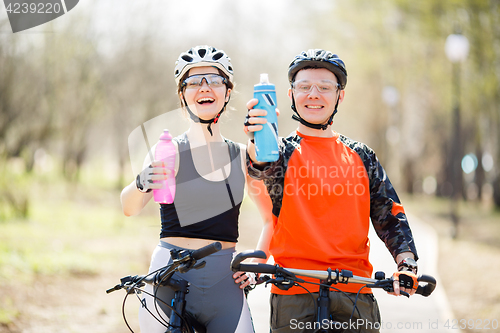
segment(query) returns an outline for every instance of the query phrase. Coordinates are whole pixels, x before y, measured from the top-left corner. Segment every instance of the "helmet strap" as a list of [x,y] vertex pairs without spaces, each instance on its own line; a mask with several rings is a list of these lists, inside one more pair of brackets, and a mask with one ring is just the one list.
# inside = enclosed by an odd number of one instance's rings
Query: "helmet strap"
[[292,91],[292,102],[291,109],[292,109],[294,113],[291,118],[297,121],[298,121],[305,126],[313,129],[317,129],[326,130],[329,126],[333,124],[333,119],[337,112],[338,112],[338,107],[340,95],[337,99],[337,100],[334,111],[333,112],[326,123],[324,124],[315,124],[308,122],[304,119],[301,117],[296,108],[295,103],[294,97]]
[[[184,94],[182,94],[183,101],[186,108],[191,119],[196,123],[208,124],[207,129],[212,137],[213,133],[211,127],[212,123],[216,124],[218,121],[221,115],[224,111],[229,101],[229,99],[227,100],[222,108],[215,117],[212,118],[208,120],[199,118],[197,115],[195,115],[189,107],[185,99]],[[227,96],[227,91],[226,93],[226,98]]]

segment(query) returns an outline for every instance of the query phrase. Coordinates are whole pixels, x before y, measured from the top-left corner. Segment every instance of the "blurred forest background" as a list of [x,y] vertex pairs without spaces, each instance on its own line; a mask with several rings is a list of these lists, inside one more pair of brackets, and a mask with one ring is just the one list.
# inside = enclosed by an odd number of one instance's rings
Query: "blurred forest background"
[[[54,263],[54,270],[49,269],[36,257],[37,264],[26,264],[26,252],[16,249],[16,231],[38,240],[41,234],[54,238],[61,225],[54,223],[49,231],[33,228],[34,221],[52,221],[55,215],[72,220],[89,212],[97,214],[87,217],[100,222],[92,228],[127,228],[120,218],[119,191],[134,179],[129,156],[128,137],[142,123],[179,107],[173,75],[174,63],[180,53],[195,45],[206,44],[222,49],[231,56],[235,72],[236,90],[231,99],[230,110],[222,119],[223,133],[233,140],[247,142],[242,127],[248,101],[260,73],[267,72],[278,93],[280,135],[286,135],[295,129],[287,95],[287,67],[295,55],[310,48],[323,48],[338,54],[346,63],[348,74],[346,97],[335,119],[334,128],[345,135],[365,143],[374,149],[399,192],[408,199],[425,197],[426,202],[440,203],[439,216],[454,226],[450,235],[458,239],[460,222],[469,215],[477,227],[481,227],[479,216],[485,216],[485,228],[492,238],[489,242],[497,248],[500,201],[500,32],[500,0],[441,0],[261,1],[153,1],[83,0],[71,12],[48,24],[23,32],[12,34],[4,7],[0,4],[0,231],[0,281],[29,270],[36,276],[49,276],[65,265],[75,271],[72,263]],[[452,33],[465,35],[469,43],[468,57],[460,63],[452,63],[445,54],[445,40]],[[16,318],[22,317],[15,295],[3,297],[0,293],[0,326],[15,332]],[[88,257],[80,262],[75,274],[97,274]],[[49,244],[61,253],[68,244]],[[148,264],[151,245],[140,258]],[[103,211],[89,208],[89,202],[102,206]],[[104,231],[103,237],[113,237],[112,231]],[[165,124],[170,128],[183,125]]]
[[[271,79],[277,86],[281,111],[280,126],[282,136],[296,128],[290,117],[286,75],[287,66],[296,54],[308,48],[323,48],[337,53],[346,63],[349,75],[346,99],[334,123],[337,130],[373,147],[400,190],[448,196],[452,193],[451,162],[460,161],[467,154],[472,154],[473,168],[463,175],[463,184],[458,184],[464,200],[494,199],[496,206],[500,207],[500,151],[497,144],[500,139],[500,30],[498,1],[378,1],[315,1],[307,4],[299,1],[275,2],[263,8],[263,3],[218,1],[192,8],[179,2],[159,2],[114,6],[112,2],[88,1],[80,4],[77,10],[50,24],[25,33],[11,34],[5,13],[1,17],[0,60],[0,158],[2,162],[2,203],[0,217],[5,220],[14,214],[26,217],[29,213],[29,188],[12,179],[55,171],[68,181],[77,182],[86,168],[100,173],[120,189],[131,179],[127,137],[140,123],[179,107],[172,72],[178,54],[197,44],[209,44],[225,50],[232,57],[238,94],[232,97],[231,105],[234,109],[225,119],[228,136],[242,142],[246,141],[241,129],[246,103],[260,72],[269,72]],[[445,38],[458,29],[469,39],[470,54],[461,67],[459,99],[461,110],[461,123],[457,135],[453,122],[453,92],[452,65],[444,53]],[[455,137],[459,139],[458,159],[454,158],[452,148]]]

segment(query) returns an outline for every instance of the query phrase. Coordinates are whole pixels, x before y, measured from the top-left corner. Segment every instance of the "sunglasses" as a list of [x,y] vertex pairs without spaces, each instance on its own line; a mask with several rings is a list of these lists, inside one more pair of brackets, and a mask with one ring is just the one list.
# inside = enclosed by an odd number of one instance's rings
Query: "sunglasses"
[[319,82],[315,83],[305,80],[301,80],[293,83],[292,88],[295,92],[300,93],[310,93],[315,86],[319,93],[326,93],[337,92],[340,86],[338,83],[328,80],[323,80]]
[[199,75],[194,75],[187,78],[182,82],[182,87],[188,89],[197,89],[202,86],[204,79],[210,88],[219,88],[226,85],[227,79],[219,75],[215,74],[197,74]]

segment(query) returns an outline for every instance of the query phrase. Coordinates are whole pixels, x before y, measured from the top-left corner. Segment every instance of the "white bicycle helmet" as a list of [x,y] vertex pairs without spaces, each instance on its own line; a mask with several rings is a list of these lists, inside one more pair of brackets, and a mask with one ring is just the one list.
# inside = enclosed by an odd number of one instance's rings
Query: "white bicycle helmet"
[[223,50],[219,50],[214,47],[204,45],[200,45],[192,48],[186,52],[181,53],[176,63],[174,73],[176,84],[179,85],[180,80],[189,69],[197,67],[208,66],[213,66],[224,72],[228,77],[230,82],[233,83],[233,70],[230,58],[227,55]]

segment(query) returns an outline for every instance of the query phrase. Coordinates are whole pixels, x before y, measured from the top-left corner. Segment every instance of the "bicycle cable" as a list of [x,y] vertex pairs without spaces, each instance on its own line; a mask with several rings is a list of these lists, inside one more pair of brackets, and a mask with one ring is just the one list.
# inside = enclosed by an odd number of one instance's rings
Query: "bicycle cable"
[[[164,281],[167,280],[167,275],[166,275],[158,282],[158,286],[155,286],[154,289],[155,291],[153,296],[155,301],[154,303],[155,305],[155,309],[159,315],[160,319],[164,321],[168,326],[165,327],[171,327],[170,323],[169,325],[168,319],[167,320],[162,317],[161,313],[158,308],[158,304],[156,300],[158,300],[168,307],[171,310],[182,320],[184,326],[187,326],[188,324],[186,320],[182,315],[182,314],[178,312],[170,305],[169,305],[164,301],[158,297],[157,296],[157,295],[159,288]],[[172,278],[173,274],[173,272],[169,278],[168,276],[168,279]]]
[[[363,286],[358,292],[356,297],[354,301],[352,299],[347,293],[339,289],[327,284],[318,283],[307,281],[301,282],[320,286],[326,286],[335,291],[341,292],[343,294],[353,303],[353,312],[352,310],[351,316],[349,320],[351,320],[355,309],[357,312],[359,317],[361,318],[361,314],[358,307],[357,306],[357,302],[358,296],[361,290],[367,286]],[[294,286],[295,285],[302,288],[308,292],[313,298],[314,300],[314,297],[310,291],[306,288],[294,282]],[[316,318],[317,314],[317,309],[318,305],[317,304],[317,300],[315,300],[315,305],[316,303],[315,309],[315,313],[314,317]]]
[[314,284],[320,286],[326,286],[333,290],[341,293],[345,295],[353,304],[353,311],[355,308],[360,316],[361,316],[359,309],[357,308],[356,301],[353,301],[351,297],[345,292],[339,289],[327,284],[318,283],[306,281],[304,283]]
[[[156,317],[143,303],[140,297],[139,296],[139,292],[153,297],[155,296],[147,292],[139,287],[137,287],[138,283],[134,283],[130,288],[134,293],[139,301],[150,315],[168,329],[168,326],[161,322],[161,320]],[[124,300],[122,304],[122,315],[125,323],[129,330],[133,333],[134,333],[127,320],[125,312],[125,308],[126,302],[130,293],[130,292],[127,291]],[[161,302],[165,303],[166,306],[170,306],[168,304],[164,302],[160,299]]]
[[[357,307],[357,302],[362,289],[367,287],[365,286],[367,285],[363,285],[358,291],[356,295],[355,302],[354,301],[354,306],[358,311],[358,314],[361,319],[361,316],[358,308]],[[350,315],[349,322],[351,321],[354,314],[354,307]],[[361,332],[361,329],[359,329],[359,332]]]
[[[128,291],[123,301],[122,306],[122,315],[125,323],[129,330],[133,333],[135,333],[134,332],[130,326],[126,318],[125,309],[125,305],[127,300],[130,293]],[[154,296],[149,293],[137,287],[136,288],[134,283],[134,286],[130,287],[133,291],[136,296],[141,304],[142,304],[142,300],[140,299],[138,291],[139,291],[146,294],[150,296]],[[146,306],[145,308],[149,313],[150,315],[161,323],[161,322]],[[166,326],[162,323],[166,328],[168,326]]]
[[[146,278],[163,270],[172,268],[172,264],[169,264],[149,273],[141,278],[129,287],[126,294],[122,304],[122,316],[126,325],[131,332],[134,333],[127,320],[125,312],[125,307],[129,294],[129,290],[132,290],[141,304],[152,317],[165,327],[168,328],[170,327],[169,323],[165,319],[161,317],[161,313],[158,311],[157,304],[158,301],[164,304],[168,308],[176,313],[182,320],[186,325],[186,321],[181,314],[177,312],[174,308],[167,303],[161,299],[157,297],[157,292],[158,288],[156,286],[154,295],[138,287]],[[140,298],[138,291],[147,295],[153,298],[155,304],[155,308],[157,312],[160,316],[160,318],[156,317],[148,308],[147,306],[143,304],[143,299]],[[161,283],[167,277],[163,277]]]

